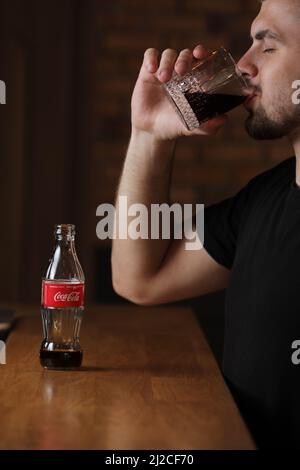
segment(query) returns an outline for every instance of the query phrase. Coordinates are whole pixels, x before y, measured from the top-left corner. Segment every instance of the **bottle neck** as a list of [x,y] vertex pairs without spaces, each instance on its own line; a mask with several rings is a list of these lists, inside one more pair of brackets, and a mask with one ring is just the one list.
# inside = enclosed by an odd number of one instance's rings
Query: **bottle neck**
[[57,225],[55,229],[55,242],[54,251],[47,270],[45,278],[52,280],[76,280],[84,282],[84,275],[76,253],[75,244],[75,226],[68,224]]
[[55,230],[54,232],[56,243],[61,242],[64,244],[66,244],[75,240],[75,226],[72,224],[61,224],[55,226]]
[[56,247],[59,247],[63,250],[68,250],[75,251],[75,237],[73,236],[62,236],[60,235],[55,237],[55,241]]

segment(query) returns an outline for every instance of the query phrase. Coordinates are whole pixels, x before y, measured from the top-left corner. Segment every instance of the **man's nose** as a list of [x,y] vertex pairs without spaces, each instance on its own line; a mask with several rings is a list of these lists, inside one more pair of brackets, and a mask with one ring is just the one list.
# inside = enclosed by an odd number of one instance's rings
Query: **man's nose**
[[251,58],[251,54],[248,50],[241,58],[237,63],[237,67],[240,72],[244,78],[250,80],[254,78],[258,73],[258,69],[254,62]]

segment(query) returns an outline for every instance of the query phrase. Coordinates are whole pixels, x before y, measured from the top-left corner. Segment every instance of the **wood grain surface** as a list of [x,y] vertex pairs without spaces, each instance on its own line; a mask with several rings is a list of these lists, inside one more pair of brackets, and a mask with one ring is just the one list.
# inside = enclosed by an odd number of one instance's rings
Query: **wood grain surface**
[[42,334],[42,328],[39,308],[19,306],[17,322],[7,341],[7,364],[0,366],[0,408],[1,424],[0,449],[125,449],[255,449],[254,443],[223,379],[213,355],[191,310],[183,307],[151,307],[100,305],[86,308],[81,333],[81,343],[84,353],[82,369],[75,371],[57,371],[45,370],[40,366],[38,357]]

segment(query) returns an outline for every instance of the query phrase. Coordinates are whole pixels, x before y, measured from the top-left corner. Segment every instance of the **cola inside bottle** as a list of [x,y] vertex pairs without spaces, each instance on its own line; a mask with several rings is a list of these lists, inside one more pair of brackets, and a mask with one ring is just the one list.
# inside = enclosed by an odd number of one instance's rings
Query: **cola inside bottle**
[[84,310],[84,288],[85,284],[83,272],[76,253],[75,246],[75,229],[74,225],[68,224],[63,224],[55,226],[55,245],[54,252],[49,265],[45,276],[42,280],[42,290],[41,309],[44,337],[40,350],[40,363],[44,368],[53,369],[71,369],[80,367],[82,362],[83,353],[80,345],[79,338],[81,323]]

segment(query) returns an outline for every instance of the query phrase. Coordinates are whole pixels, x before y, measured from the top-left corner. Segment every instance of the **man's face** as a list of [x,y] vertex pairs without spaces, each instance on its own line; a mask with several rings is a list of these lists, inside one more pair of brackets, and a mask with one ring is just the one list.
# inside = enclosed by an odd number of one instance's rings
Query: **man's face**
[[245,124],[246,129],[250,136],[256,139],[274,139],[300,132],[300,105],[293,104],[292,95],[295,91],[292,87],[293,82],[300,79],[300,0],[264,0],[260,12],[253,22],[251,29],[251,35],[254,43],[240,60],[238,66],[250,86],[257,95],[246,102],[245,107],[250,112]]

